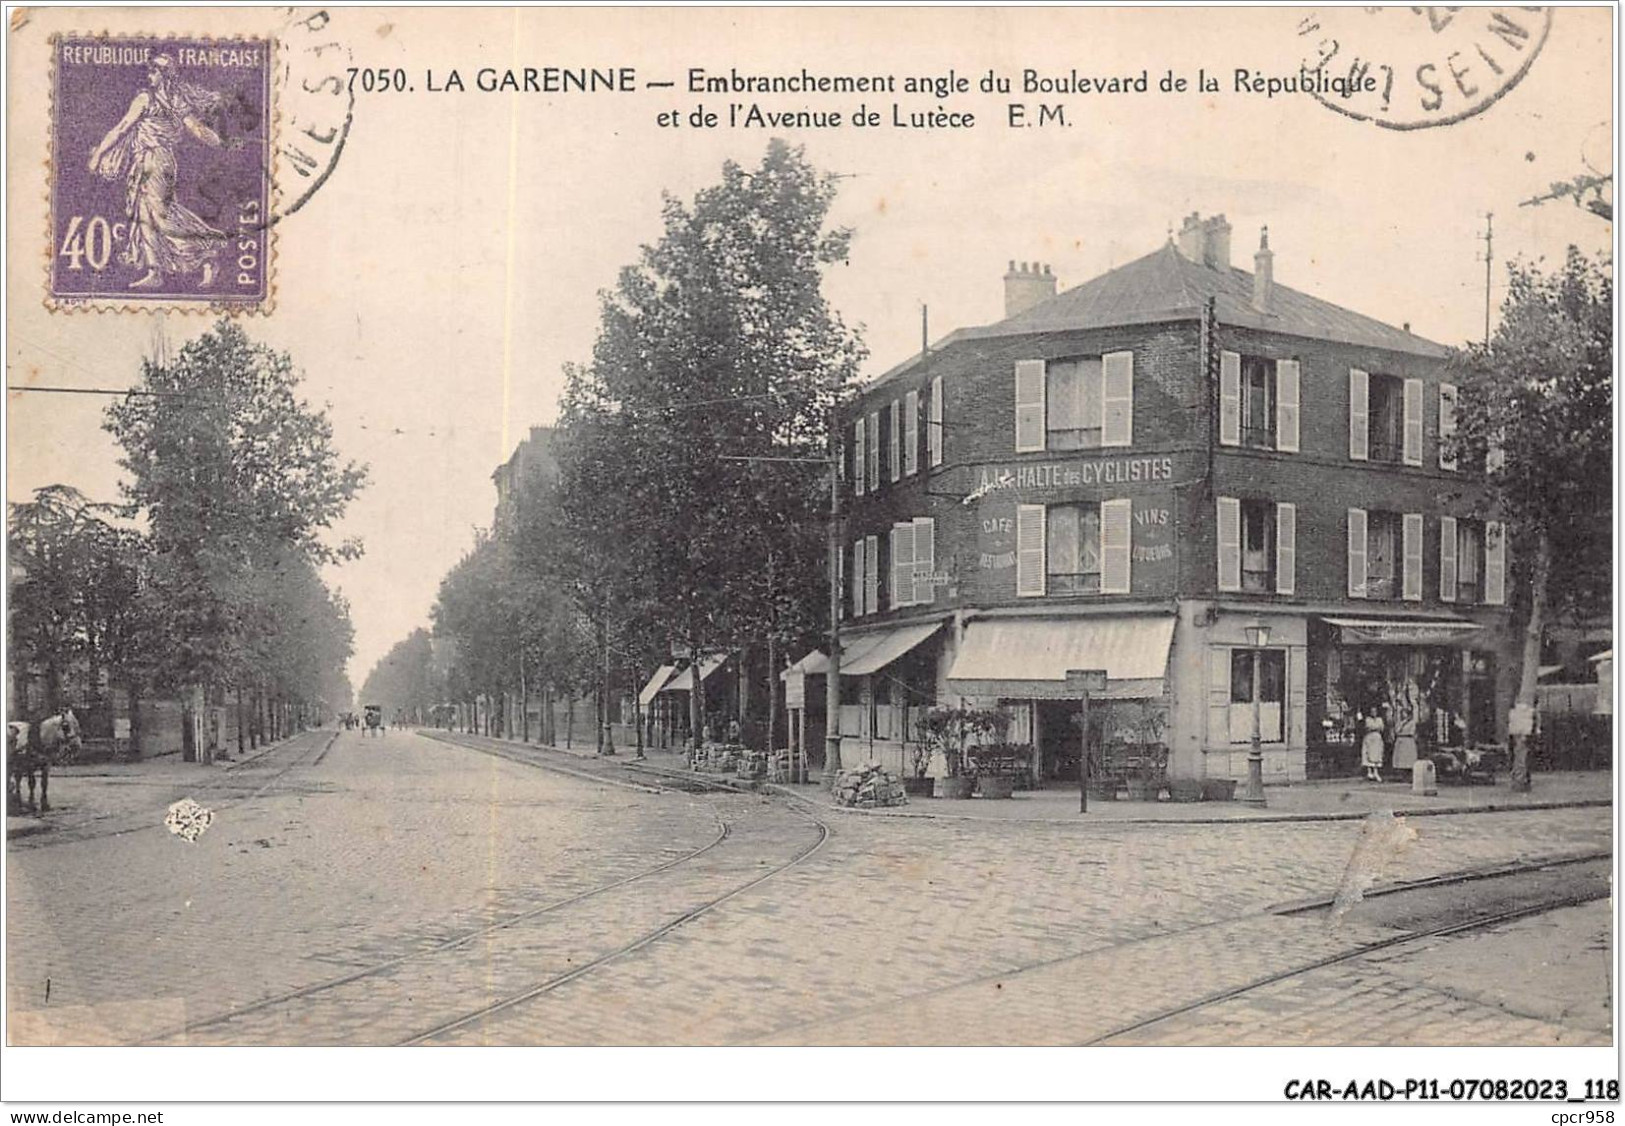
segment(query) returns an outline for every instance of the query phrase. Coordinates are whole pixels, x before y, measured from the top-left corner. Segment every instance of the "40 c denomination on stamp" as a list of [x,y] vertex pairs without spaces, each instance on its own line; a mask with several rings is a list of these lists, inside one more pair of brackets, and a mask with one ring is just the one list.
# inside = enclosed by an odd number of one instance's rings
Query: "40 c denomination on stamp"
[[266,311],[272,299],[272,178],[274,41],[268,38],[202,39],[182,36],[83,36],[53,38],[48,304],[53,308]]

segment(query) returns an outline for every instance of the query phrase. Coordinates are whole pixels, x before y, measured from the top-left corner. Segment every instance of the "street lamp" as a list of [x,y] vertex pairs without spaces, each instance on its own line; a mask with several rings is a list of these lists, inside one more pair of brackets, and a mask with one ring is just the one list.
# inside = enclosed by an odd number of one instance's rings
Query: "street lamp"
[[1248,642],[1252,649],[1252,730],[1248,764],[1248,776],[1242,802],[1262,807],[1266,804],[1262,776],[1261,725],[1260,709],[1261,663],[1263,648],[1269,644],[1270,627],[1260,622],[1244,627]]

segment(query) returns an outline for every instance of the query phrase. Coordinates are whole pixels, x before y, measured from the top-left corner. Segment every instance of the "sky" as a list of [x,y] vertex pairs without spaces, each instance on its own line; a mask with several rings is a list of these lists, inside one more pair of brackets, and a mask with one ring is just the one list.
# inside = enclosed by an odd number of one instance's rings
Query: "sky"
[[[1308,96],[1236,93],[1234,68],[1293,75],[1304,53],[1303,10],[748,10],[452,11],[372,9],[337,10],[327,33],[356,67],[404,68],[413,92],[358,93],[346,145],[325,184],[277,228],[275,310],[244,322],[249,334],[293,354],[311,402],[329,409],[340,454],[368,464],[371,480],[334,533],[363,539],[365,556],[328,572],[349,600],[356,631],[353,682],[428,615],[440,580],[492,518],[492,472],[532,425],[554,422],[564,364],[588,360],[598,323],[598,296],[659,232],[662,193],[685,198],[716,180],[724,160],[754,163],[774,135],[804,145],[811,162],[842,177],[831,220],[854,231],[849,261],[829,270],[825,291],[843,318],[862,327],[874,375],[918,350],[923,305],[934,337],[1002,316],[1002,276],[1010,259],[1050,264],[1063,290],[1158,248],[1186,213],[1225,213],[1233,227],[1234,264],[1249,269],[1260,226],[1268,224],[1277,281],[1452,345],[1483,334],[1485,213],[1494,212],[1495,304],[1509,257],[1556,260],[1570,242],[1593,254],[1612,245],[1612,227],[1565,201],[1520,207],[1555,181],[1613,166],[1609,10],[1561,9],[1523,78],[1480,112],[1452,124],[1400,132],[1332,112]],[[71,10],[35,10],[9,44],[7,384],[129,388],[157,330],[176,348],[209,326],[199,315],[47,312],[44,305],[50,33],[82,24]],[[684,89],[695,66],[714,74],[880,74],[969,77],[972,89],[939,104],[977,117],[973,129],[692,129],[685,119],[701,102],[724,113],[730,101],[777,110],[932,109],[939,99],[916,95],[700,95]],[[120,472],[94,396],[7,393],[7,499],[57,481],[112,500]],[[1414,69],[1418,59],[1471,59],[1476,35],[1465,23],[1434,30],[1427,9],[1339,12],[1345,45]],[[640,81],[673,81],[672,88],[586,94],[478,92],[476,70],[515,67],[635,67]],[[976,82],[992,68],[1016,81],[1027,68],[1047,76],[1149,75],[1151,93],[983,95]],[[188,10],[167,24],[202,34],[272,30],[272,12]],[[1068,126],[1013,129],[1004,124],[1008,102],[1067,104]],[[1169,69],[1194,81],[1199,68],[1222,78],[1218,94],[1156,94],[1157,79]],[[319,82],[322,59],[287,50],[283,91]],[[95,18],[108,31],[137,30],[143,13],[101,8]],[[467,91],[431,93],[427,87],[457,68]],[[1482,67],[1463,84],[1493,84]],[[281,164],[282,187],[299,180]]]

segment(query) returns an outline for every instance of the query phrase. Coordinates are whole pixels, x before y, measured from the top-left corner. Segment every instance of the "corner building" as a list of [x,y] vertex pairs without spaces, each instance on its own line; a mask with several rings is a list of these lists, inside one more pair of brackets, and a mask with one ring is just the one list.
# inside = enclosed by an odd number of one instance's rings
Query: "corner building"
[[[868,384],[843,423],[845,485],[842,758],[909,770],[920,712],[938,703],[1003,707],[1036,784],[1076,778],[1080,742],[1068,670],[1106,670],[1107,690],[1093,695],[1091,745],[1120,756],[1162,744],[1170,778],[1245,778],[1256,694],[1266,782],[1356,773],[1365,714],[1385,714],[1395,768],[1435,747],[1503,739],[1507,559],[1502,525],[1472,518],[1473,475],[1450,461],[1439,440],[1454,427],[1455,388],[1444,380],[1445,347],[1276,283],[1266,229],[1250,273],[1232,266],[1228,222],[1192,215],[1162,248],[1060,295],[1048,267],[1013,263],[1005,278],[1006,318],[993,326],[963,329]],[[1249,646],[1248,626],[1268,626],[1267,644]]]

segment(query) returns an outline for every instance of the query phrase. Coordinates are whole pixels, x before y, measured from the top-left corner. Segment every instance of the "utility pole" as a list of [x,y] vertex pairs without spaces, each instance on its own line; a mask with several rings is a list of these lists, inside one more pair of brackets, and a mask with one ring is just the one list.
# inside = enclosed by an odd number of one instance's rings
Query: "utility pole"
[[1487,349],[1491,339],[1491,328],[1493,241],[1493,213],[1486,213],[1486,229],[1482,238],[1485,245],[1484,257],[1485,269],[1485,302],[1484,325],[1484,344]]

